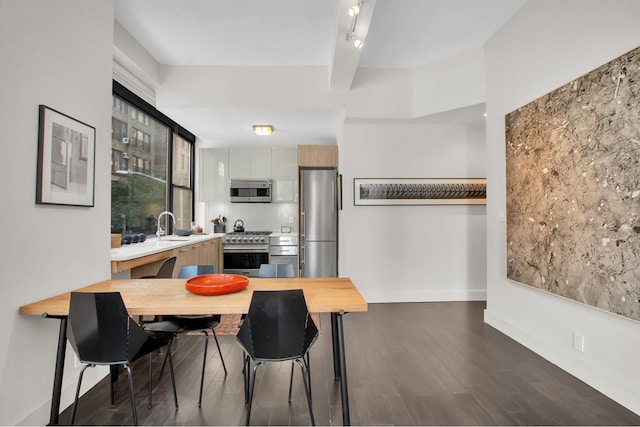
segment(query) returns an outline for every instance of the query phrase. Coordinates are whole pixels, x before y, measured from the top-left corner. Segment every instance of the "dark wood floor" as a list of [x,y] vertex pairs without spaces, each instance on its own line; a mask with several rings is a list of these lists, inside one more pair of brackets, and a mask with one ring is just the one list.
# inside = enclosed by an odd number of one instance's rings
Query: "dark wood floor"
[[[352,425],[640,425],[640,418],[575,378],[483,323],[484,302],[447,302],[437,303],[370,304],[368,313],[353,313],[344,317]],[[144,425],[244,425],[245,415],[240,350],[233,335],[219,337],[229,372],[225,378],[214,344],[210,346],[203,405],[198,409],[197,404],[203,338],[181,336],[175,349],[175,356],[179,409],[174,409],[168,375],[154,385],[154,403],[151,410],[146,407],[147,358],[137,362],[134,368],[139,421]],[[252,425],[306,425],[309,420],[301,379],[298,370],[294,381],[294,397],[291,406],[287,401],[290,363],[268,365],[259,375],[252,414]],[[322,315],[322,334],[311,353],[313,405],[317,425],[340,425],[342,421],[338,383],[333,378],[329,315]],[[105,379],[81,398],[76,423],[88,425],[121,425],[133,423],[125,376],[118,381],[115,407],[110,406],[108,383]],[[163,357],[155,357],[152,366],[158,372]],[[69,408],[61,415],[60,422],[67,422],[70,412]]]

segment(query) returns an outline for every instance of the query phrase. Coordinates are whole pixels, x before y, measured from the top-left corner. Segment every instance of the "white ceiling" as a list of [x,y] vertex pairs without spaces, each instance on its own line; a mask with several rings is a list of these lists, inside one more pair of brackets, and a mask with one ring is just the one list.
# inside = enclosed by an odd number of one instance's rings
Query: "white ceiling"
[[[161,64],[231,66],[332,66],[337,86],[348,87],[358,67],[381,68],[413,68],[446,58],[483,45],[527,0],[364,0],[357,27],[360,38],[365,38],[364,47],[359,51],[353,48],[348,59],[338,56],[351,20],[345,11],[358,0],[115,0],[115,15],[118,22]],[[253,123],[271,123],[277,128],[270,141],[316,138],[334,140],[343,118],[340,111],[245,109],[200,109],[162,111],[204,140],[237,140],[241,133],[246,141],[246,121],[249,116]]]

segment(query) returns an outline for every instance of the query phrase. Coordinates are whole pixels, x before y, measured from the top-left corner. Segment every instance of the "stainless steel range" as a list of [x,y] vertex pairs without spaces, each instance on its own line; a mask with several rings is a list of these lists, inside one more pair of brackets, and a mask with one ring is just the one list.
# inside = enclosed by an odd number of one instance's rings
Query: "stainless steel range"
[[223,262],[224,268],[223,272],[229,274],[238,274],[250,277],[257,277],[259,270],[261,264],[269,263],[269,239],[270,231],[245,231],[241,232],[236,232],[226,233],[223,239]]

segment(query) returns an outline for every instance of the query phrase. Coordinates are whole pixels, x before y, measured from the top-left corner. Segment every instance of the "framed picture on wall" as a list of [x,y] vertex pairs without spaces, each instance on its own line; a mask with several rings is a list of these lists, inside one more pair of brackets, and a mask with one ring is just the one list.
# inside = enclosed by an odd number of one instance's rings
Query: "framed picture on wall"
[[377,178],[355,178],[354,183],[354,205],[439,205],[462,204],[486,204],[486,178],[455,178],[451,179],[441,178],[420,178],[416,179],[404,178],[381,179]]
[[44,105],[39,105],[39,126],[37,168],[36,199],[36,204],[47,204],[82,206],[94,207],[95,151],[95,128]]

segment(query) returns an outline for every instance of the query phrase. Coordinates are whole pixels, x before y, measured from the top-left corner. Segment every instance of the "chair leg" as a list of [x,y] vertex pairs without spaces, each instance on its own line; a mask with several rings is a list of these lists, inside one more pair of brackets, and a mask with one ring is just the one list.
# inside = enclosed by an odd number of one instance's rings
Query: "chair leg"
[[310,354],[311,353],[307,352],[306,357],[306,368],[308,380],[309,390],[309,397],[312,402],[312,394],[311,379],[310,360]]
[[[309,352],[307,352],[306,357],[307,358],[302,360],[306,362],[306,364],[307,380],[309,385],[309,396],[312,401],[311,386],[310,361]],[[295,361],[292,361],[290,380],[289,395],[288,399],[291,404],[292,388],[294,371],[294,367]]]
[[294,366],[295,362],[293,361],[292,360],[291,367],[290,380],[289,389],[288,402],[291,403],[292,392],[292,388],[294,371]]
[[206,361],[208,345],[208,334],[205,333],[205,342],[203,356],[202,369],[200,385],[199,399],[198,403],[198,407],[201,407],[202,399],[203,387],[206,364]]
[[166,354],[162,364],[161,369],[159,374],[159,378],[161,378],[167,361],[168,355],[172,350],[172,344],[175,336],[176,335],[172,336],[167,346],[167,354]]
[[245,405],[248,405],[249,395],[250,378],[249,367],[250,359],[248,355],[243,351],[243,368],[242,370],[244,382],[245,400]]
[[307,374],[305,371],[305,364],[304,359],[295,359],[295,362],[299,364],[300,367],[307,399],[308,406],[312,425],[315,425],[315,422],[312,407],[311,397],[310,386],[307,381]]
[[82,381],[84,372],[88,368],[93,365],[86,364],[88,365],[84,365],[80,372],[77,386],[75,396],[74,402],[70,419],[70,425],[73,425],[75,420],[76,415],[79,396]]
[[149,353],[148,384],[148,408],[151,409],[152,407],[152,366],[151,361],[152,363],[152,357],[151,353]]
[[174,369],[171,351],[168,348],[168,355],[170,374],[171,381],[173,390],[174,400],[175,409],[177,410],[178,408],[178,403],[176,387],[175,380]]
[[133,381],[131,369],[128,363],[124,365],[127,371],[130,393],[130,397],[132,409],[134,425],[138,426],[138,422],[137,413],[135,399]]
[[249,383],[249,399],[247,407],[247,416],[246,425],[248,426],[250,423],[250,418],[252,406],[252,402],[254,393],[256,379],[257,369],[265,363],[263,362],[257,362],[253,369],[253,373],[252,378]]
[[227,374],[227,369],[224,360],[219,343],[217,337],[215,330],[212,328],[211,330],[213,334],[221,361],[225,373],[225,377]]

